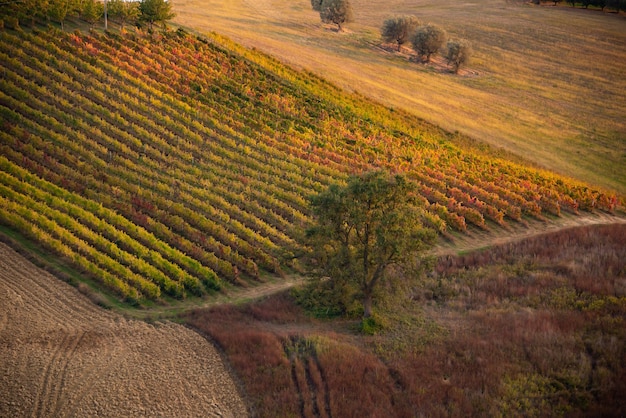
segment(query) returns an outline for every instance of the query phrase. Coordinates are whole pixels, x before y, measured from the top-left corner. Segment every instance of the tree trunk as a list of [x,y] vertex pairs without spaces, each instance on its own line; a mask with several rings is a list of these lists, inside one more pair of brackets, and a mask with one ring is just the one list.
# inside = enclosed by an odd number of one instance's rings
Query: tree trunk
[[369,291],[364,295],[363,302],[363,307],[364,311],[363,316],[364,319],[371,317],[372,313],[372,295]]

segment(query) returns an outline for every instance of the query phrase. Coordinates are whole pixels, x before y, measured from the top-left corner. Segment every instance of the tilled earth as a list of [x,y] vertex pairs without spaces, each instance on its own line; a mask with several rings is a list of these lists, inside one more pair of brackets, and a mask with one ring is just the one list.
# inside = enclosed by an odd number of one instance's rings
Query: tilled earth
[[38,268],[4,244],[0,244],[0,417],[82,417],[86,416],[117,417],[240,417],[247,416],[246,408],[235,383],[223,363],[215,347],[198,334],[180,325],[168,322],[153,325],[140,321],[126,319],[114,313],[98,308],[72,287]]

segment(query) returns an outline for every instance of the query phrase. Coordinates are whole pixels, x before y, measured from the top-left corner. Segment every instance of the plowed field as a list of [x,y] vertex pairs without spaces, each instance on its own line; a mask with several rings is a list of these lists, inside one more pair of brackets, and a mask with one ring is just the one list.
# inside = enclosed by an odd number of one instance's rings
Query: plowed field
[[215,348],[198,334],[182,326],[167,322],[154,325],[125,318],[97,307],[72,287],[38,268],[4,244],[0,244],[0,417],[143,416],[163,416],[242,417],[248,414],[235,384]]

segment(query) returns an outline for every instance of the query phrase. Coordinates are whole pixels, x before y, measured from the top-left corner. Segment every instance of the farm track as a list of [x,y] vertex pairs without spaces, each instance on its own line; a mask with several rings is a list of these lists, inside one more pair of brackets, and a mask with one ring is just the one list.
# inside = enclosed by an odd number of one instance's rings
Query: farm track
[[0,417],[32,416],[36,417],[103,416],[247,416],[246,408],[234,382],[224,366],[216,349],[198,334],[182,326],[167,322],[152,324],[128,319],[96,307],[75,289],[38,268],[4,244],[0,244],[0,360]]
[[[507,229],[495,228],[491,230],[482,230],[476,229],[466,234],[459,234],[447,240],[443,238],[433,249],[431,254],[437,257],[462,253],[521,240],[543,234],[552,233],[565,229],[594,225],[621,224],[626,222],[626,217],[614,215],[602,212],[592,214],[586,213],[579,215],[566,215],[553,220],[541,221],[535,220],[525,223],[511,222]],[[183,302],[170,306],[160,306],[146,310],[129,310],[124,312],[125,316],[140,318],[168,318],[184,309],[198,309],[227,304],[239,303],[262,298],[284,291],[305,282],[305,276],[292,275],[284,279],[278,279],[260,284],[247,288],[236,288],[200,303],[192,302],[187,305]],[[290,331],[297,334],[296,330]]]
[[477,230],[471,233],[456,236],[451,240],[446,242],[442,241],[433,251],[433,255],[437,256],[465,252],[502,244],[518,241],[543,234],[552,233],[565,229],[573,228],[591,225],[596,225],[617,224],[626,223],[626,217],[611,214],[603,212],[597,212],[592,214],[586,213],[579,215],[565,215],[554,220],[543,221],[533,220],[526,224],[520,223],[512,223],[508,224],[508,229],[502,229],[498,228],[497,231],[488,231]]
[[[521,240],[543,234],[552,233],[565,229],[594,225],[621,224],[626,223],[626,217],[599,212],[593,214],[585,213],[581,215],[565,215],[554,220],[540,221],[535,220],[527,223],[511,223],[508,230],[497,228],[493,230],[480,230],[476,229],[466,234],[460,234],[448,240],[442,239],[438,245],[432,250],[431,254],[437,257],[462,253]],[[237,288],[202,302],[180,303],[170,306],[160,306],[146,310],[129,310],[124,312],[124,316],[139,318],[166,318],[174,316],[182,310],[207,308],[219,305],[238,303],[259,299],[284,291],[305,282],[305,276],[292,275],[284,279],[277,279],[247,288]],[[286,331],[297,334],[298,330],[293,329],[287,330],[281,328],[279,331]]]

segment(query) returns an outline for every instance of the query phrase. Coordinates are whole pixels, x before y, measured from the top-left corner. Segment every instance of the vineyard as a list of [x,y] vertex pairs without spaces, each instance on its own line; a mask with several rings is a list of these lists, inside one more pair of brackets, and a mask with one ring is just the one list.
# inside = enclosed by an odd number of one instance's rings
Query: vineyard
[[53,30],[28,32],[0,31],[0,223],[35,241],[122,298],[132,303],[200,296],[231,286],[248,286],[264,280],[265,275],[284,275],[303,248],[298,237],[309,222],[308,198],[333,182],[342,182],[349,174],[380,167],[404,173],[418,183],[433,226],[442,233],[472,229],[506,228],[509,223],[560,215],[562,211],[615,211],[621,203],[618,196],[581,183],[452,145],[441,132],[408,115],[344,92],[312,74],[296,71],[261,53],[245,49],[215,34],[203,39],[181,31],[149,36],[139,32],[123,34],[69,34]]

